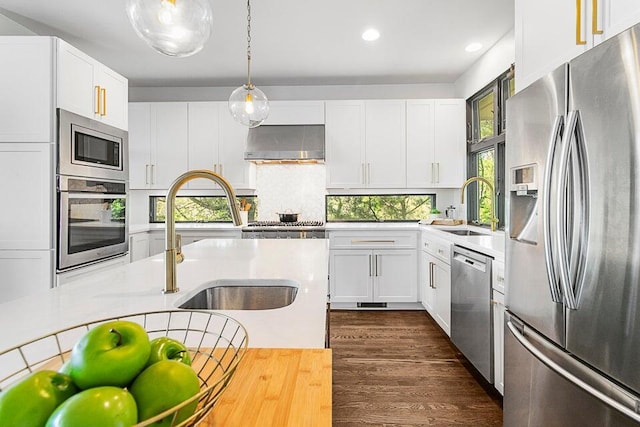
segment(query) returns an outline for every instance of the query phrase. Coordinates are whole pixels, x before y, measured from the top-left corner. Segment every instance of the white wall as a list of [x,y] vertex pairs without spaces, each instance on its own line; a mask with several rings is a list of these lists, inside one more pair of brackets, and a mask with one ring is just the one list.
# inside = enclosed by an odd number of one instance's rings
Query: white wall
[[515,61],[515,42],[514,29],[506,34],[489,50],[474,63],[455,83],[455,97],[460,98],[467,99],[480,90],[509,68]]
[[[455,94],[455,88],[453,84],[400,84],[396,85],[336,85],[314,86],[261,86],[260,88],[270,100],[328,100],[351,99],[412,99],[435,98],[452,98]],[[129,102],[184,101],[225,101],[236,87],[129,87]]]
[[17,23],[5,16],[0,13],[0,36],[21,35],[36,35],[36,33]]

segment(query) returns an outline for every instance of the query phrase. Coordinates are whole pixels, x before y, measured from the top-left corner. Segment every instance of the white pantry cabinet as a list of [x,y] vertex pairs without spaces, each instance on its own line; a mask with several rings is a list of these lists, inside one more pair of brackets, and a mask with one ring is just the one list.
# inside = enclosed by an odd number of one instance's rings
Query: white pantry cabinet
[[52,60],[54,49],[54,39],[47,37],[6,36],[0,38],[0,57],[4,58],[0,71],[0,93],[2,97],[0,101],[0,142],[52,142],[55,130],[55,117],[52,85],[55,65]]
[[407,100],[407,116],[406,123],[407,145],[406,160],[407,188],[457,188],[463,183],[465,176],[465,148],[465,126],[466,108],[465,101],[461,99],[432,99],[427,100]]
[[0,304],[38,292],[51,288],[53,283],[53,250],[47,250],[30,251],[24,250],[0,250],[0,272],[2,275],[0,282]]
[[160,103],[129,103],[130,126],[129,133],[130,189],[168,189],[173,180],[188,170],[187,139],[188,135],[187,118],[187,104],[179,102],[164,102]]
[[427,231],[421,231],[421,261],[420,276],[419,280],[421,292],[422,303],[426,310],[445,332],[450,337],[451,305],[451,274],[450,267],[451,247],[452,243],[438,238]]
[[58,39],[57,96],[57,105],[61,108],[86,117],[101,121],[112,126],[122,129],[127,130],[128,80],[124,77],[62,40]]
[[521,90],[531,83],[562,64],[640,21],[640,2],[633,0],[539,0],[535,1],[523,0],[515,0],[515,30],[516,90]]
[[53,236],[55,229],[53,225],[54,198],[55,190],[53,180],[53,145],[46,143],[2,143],[0,147],[0,191],[6,204],[0,211],[0,249],[25,250],[48,250],[54,247]]
[[404,99],[375,101],[329,101],[325,102],[326,114],[326,140],[327,188],[404,188],[406,184],[406,108]]
[[344,308],[356,308],[358,303],[416,303],[418,299],[417,275],[418,267],[416,248],[417,239],[415,232],[406,232],[372,231],[367,232],[331,231],[329,235],[330,243],[330,291],[332,304],[349,304]]

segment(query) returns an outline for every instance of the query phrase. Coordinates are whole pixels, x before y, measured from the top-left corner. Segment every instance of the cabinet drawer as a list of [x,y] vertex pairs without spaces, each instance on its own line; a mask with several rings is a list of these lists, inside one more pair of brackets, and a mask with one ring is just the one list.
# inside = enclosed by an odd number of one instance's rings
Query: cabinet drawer
[[421,239],[420,248],[424,251],[428,253],[441,260],[450,266],[451,253],[451,249],[452,243],[438,238],[433,236],[429,233],[425,232],[421,232]]
[[391,231],[384,231],[373,231],[361,232],[357,231],[351,232],[329,232],[330,249],[375,248],[386,248],[415,249],[417,246],[417,233],[410,231],[405,232]]

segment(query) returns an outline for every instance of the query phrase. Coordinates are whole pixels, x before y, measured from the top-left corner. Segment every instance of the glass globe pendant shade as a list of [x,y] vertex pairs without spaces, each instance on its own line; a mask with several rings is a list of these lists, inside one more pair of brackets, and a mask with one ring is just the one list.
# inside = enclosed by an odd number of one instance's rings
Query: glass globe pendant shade
[[234,90],[230,96],[228,105],[231,114],[236,121],[250,128],[258,127],[269,115],[269,103],[265,94],[258,88],[251,84],[246,84]]
[[212,24],[212,11],[209,0],[127,0],[126,7],[127,14],[132,25],[138,36],[144,40],[150,47],[159,52],[169,56],[180,57],[190,56],[200,51],[210,36]]

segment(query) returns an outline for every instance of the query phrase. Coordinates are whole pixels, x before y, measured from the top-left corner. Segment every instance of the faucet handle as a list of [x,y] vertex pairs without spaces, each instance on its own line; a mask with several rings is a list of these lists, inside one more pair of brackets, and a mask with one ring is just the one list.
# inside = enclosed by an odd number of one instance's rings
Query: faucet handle
[[181,236],[180,234],[176,234],[176,240],[175,238],[176,244],[176,263],[181,263],[184,259],[184,254],[182,253],[181,244]]

